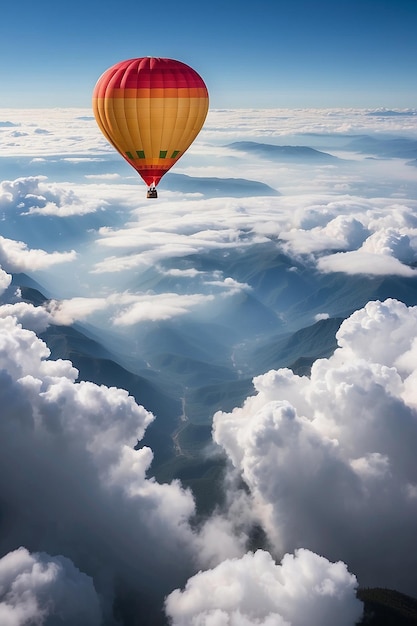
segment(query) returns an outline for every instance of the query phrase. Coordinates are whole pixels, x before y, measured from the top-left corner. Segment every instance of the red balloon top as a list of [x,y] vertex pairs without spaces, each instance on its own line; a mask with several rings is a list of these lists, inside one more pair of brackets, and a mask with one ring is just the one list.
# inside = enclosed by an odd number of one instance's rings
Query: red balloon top
[[121,61],[104,72],[97,82],[93,94],[93,98],[111,97],[111,92],[116,89],[170,89],[195,89],[204,90],[208,96],[206,85],[203,80],[196,71],[182,62],[166,58],[152,57],[143,57]]

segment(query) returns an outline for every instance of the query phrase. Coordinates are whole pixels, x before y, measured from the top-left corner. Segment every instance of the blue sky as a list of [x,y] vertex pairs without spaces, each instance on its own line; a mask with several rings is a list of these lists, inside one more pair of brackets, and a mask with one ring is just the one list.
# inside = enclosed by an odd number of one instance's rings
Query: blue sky
[[1,85],[0,107],[90,106],[91,91],[98,77],[107,67],[126,58],[145,56],[164,56],[178,59],[191,65],[204,77],[210,91],[212,108],[280,107],[415,107],[417,92],[416,70],[417,46],[417,1],[410,0],[259,0],[254,7],[235,0],[215,0],[198,6],[188,0],[160,1],[148,5],[131,0],[111,4],[92,0],[75,0],[65,4],[44,0],[37,2],[22,1],[8,4],[0,24]]

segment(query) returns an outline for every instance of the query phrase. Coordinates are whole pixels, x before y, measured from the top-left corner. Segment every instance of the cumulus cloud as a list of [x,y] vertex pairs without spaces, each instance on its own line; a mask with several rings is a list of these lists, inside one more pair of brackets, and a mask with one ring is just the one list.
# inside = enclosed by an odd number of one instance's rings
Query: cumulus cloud
[[0,236],[0,262],[3,268],[9,272],[18,272],[33,271],[48,268],[55,264],[70,262],[75,260],[77,256],[75,250],[68,252],[55,252],[49,253],[42,249],[35,249],[29,248],[23,241],[17,241]]
[[337,248],[340,249],[349,249],[354,248],[361,244],[366,237],[366,229],[362,223],[357,219],[353,217],[338,215],[322,226],[316,226],[310,229],[297,228],[285,233],[281,233],[281,238],[289,243],[284,247],[290,251],[295,250],[304,254]]
[[367,200],[347,196],[343,199],[323,201],[319,204],[303,204],[303,210],[295,215],[295,223],[290,229],[282,231],[279,238],[283,241],[283,248],[289,255],[299,259],[306,257],[315,262],[319,270],[325,272],[343,272],[349,274],[389,275],[412,276],[416,273],[410,265],[414,264],[417,258],[417,236],[414,203],[393,204],[391,200],[375,199]]
[[51,323],[53,323],[53,318],[43,307],[36,307],[30,303],[22,302],[16,302],[12,304],[5,304],[0,306],[0,317],[3,318],[10,316],[14,318],[26,329],[32,330],[36,333],[40,333],[46,330]]
[[203,625],[224,626],[228,624],[238,626],[305,626],[306,622],[312,626],[322,626],[326,624],[337,624],[341,626],[352,626],[362,615],[362,604],[355,597],[356,579],[341,562],[333,563],[307,550],[300,549],[293,555],[285,554],[280,565],[276,564],[269,553],[259,550],[253,554],[249,553],[239,559],[225,560],[214,569],[199,573],[189,580],[183,591],[176,590],[169,595],[166,601],[166,611],[174,626]]
[[152,460],[152,451],[145,447],[135,451],[133,447],[154,417],[123,390],[76,381],[78,373],[69,361],[50,360],[48,347],[31,331],[22,328],[12,316],[0,319],[0,357],[2,418],[0,422],[0,483],[3,523],[10,519],[10,525],[0,541],[2,555],[28,545],[34,551],[62,555],[72,561],[75,567],[92,578],[98,593],[105,599],[103,610],[109,614],[119,584],[136,590],[137,611],[144,610],[149,599],[168,592],[187,570],[192,572],[194,535],[187,521],[194,511],[193,497],[179,483],[161,484],[146,476]]
[[412,594],[416,584],[415,569],[410,556],[416,549],[414,523],[417,513],[417,499],[410,496],[417,482],[417,473],[414,455],[417,439],[415,364],[410,357],[415,354],[417,331],[417,307],[408,307],[394,299],[383,302],[371,302],[342,323],[337,335],[339,347],[330,359],[319,359],[312,366],[311,377],[299,376],[286,369],[271,371],[254,379],[256,394],[230,413],[219,412],[214,416],[213,435],[249,488],[253,505],[277,555],[303,546],[332,560],[343,560],[357,576],[361,585],[391,586]]
[[13,181],[4,181],[0,183],[0,209],[4,211],[18,210],[23,215],[31,215],[36,214],[48,216],[53,215],[60,217],[65,217],[77,215],[83,215],[95,211],[104,204],[85,193],[83,198],[77,194],[74,187],[67,183],[65,186],[47,182],[47,176],[17,178]]
[[25,548],[21,547],[0,559],[0,622],[5,626],[24,626],[24,624],[41,624],[48,626],[59,623],[66,624],[76,624],[80,626],[99,626],[102,622],[99,600],[92,579],[78,570],[70,560],[60,556],[52,557],[44,553],[30,554]]
[[[362,273],[372,275],[383,275],[416,276],[416,270],[409,266],[417,259],[417,250],[412,247],[409,235],[391,227],[384,230],[378,230],[368,237],[358,249],[343,253],[341,252],[320,258],[317,264],[318,268],[325,272],[334,271],[341,271],[348,274],[355,274]],[[414,235],[415,229],[410,229],[409,233]]]
[[12,276],[5,271],[0,267],[0,294],[4,292],[9,286],[11,282],[12,278]]

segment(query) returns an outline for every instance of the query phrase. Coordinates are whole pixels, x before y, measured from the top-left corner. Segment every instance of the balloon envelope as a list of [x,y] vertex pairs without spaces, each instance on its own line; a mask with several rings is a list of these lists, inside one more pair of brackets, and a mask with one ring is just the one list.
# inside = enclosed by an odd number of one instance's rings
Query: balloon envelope
[[97,82],[93,94],[92,106],[97,123],[106,138],[140,175],[148,186],[156,186],[162,177],[178,160],[191,144],[203,126],[208,110],[208,92],[205,83],[196,71],[182,62],[166,58],[144,57],[119,62],[104,72]]

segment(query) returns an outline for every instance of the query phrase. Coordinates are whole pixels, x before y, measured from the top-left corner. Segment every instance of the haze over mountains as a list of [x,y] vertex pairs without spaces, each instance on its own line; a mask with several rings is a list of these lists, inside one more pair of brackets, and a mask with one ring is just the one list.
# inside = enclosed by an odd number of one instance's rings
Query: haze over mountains
[[[88,110],[57,110],[50,113],[4,110],[0,112],[0,266],[1,398],[1,569],[5,581],[0,610],[17,624],[44,614],[52,625],[60,614],[66,624],[106,625],[220,623],[285,623],[316,626],[355,624],[362,616],[363,604],[356,596],[356,587],[387,587],[413,596],[416,586],[417,386],[417,181],[415,175],[417,120],[416,111],[211,111],[199,140],[160,183],[158,201],[149,200],[137,175],[103,141]],[[40,565],[50,578],[38,577]]]

